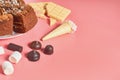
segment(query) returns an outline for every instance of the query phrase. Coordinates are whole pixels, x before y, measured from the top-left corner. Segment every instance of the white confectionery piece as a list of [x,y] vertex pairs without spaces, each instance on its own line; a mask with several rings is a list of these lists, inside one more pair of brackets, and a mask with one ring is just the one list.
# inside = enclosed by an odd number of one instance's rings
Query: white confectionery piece
[[4,48],[0,46],[0,55],[4,54],[5,53]]
[[68,23],[70,24],[73,31],[74,33],[77,29],[77,26],[73,21],[69,20]]
[[17,51],[14,51],[9,57],[9,61],[13,63],[18,63],[22,57],[21,53]]
[[2,69],[4,74],[6,75],[10,75],[14,73],[14,68],[12,64],[13,63],[8,62],[10,61],[5,61],[2,65]]

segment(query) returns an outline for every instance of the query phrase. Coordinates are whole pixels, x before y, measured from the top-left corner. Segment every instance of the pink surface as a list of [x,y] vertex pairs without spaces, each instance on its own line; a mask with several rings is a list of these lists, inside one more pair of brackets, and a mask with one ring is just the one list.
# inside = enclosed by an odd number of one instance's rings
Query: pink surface
[[[1,67],[0,69],[0,80],[120,80],[120,1],[118,0],[50,0],[64,6],[72,10],[72,12],[68,18],[67,19],[73,20],[77,25],[78,27],[77,32],[73,34],[70,34],[62,36],[42,42],[43,46],[43,47],[48,44],[52,44],[54,46],[55,50],[54,54],[50,56],[44,55],[40,50],[41,55],[41,59],[37,62],[32,62],[28,61],[25,55],[28,52],[32,50],[28,47],[28,43],[34,40],[40,40],[41,37],[52,29],[53,29],[53,27],[49,27],[45,20],[39,20],[36,26],[30,31],[19,37],[11,39],[5,40],[0,40],[0,45],[6,47],[10,42],[18,44],[24,47],[23,54],[22,52],[23,57],[21,61],[17,64],[14,64],[15,70],[14,74],[9,76],[5,76],[2,72]],[[6,60],[11,53],[12,52],[6,49],[5,48],[6,54],[1,56],[0,57],[0,65]],[[36,2],[38,1],[31,0],[25,2]],[[39,0],[41,1],[45,1],[47,0]]]

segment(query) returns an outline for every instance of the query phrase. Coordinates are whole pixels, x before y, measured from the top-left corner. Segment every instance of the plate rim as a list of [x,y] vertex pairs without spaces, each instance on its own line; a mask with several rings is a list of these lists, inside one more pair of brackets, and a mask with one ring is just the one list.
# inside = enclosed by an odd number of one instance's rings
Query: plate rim
[[14,32],[10,35],[8,35],[0,36],[0,40],[8,39],[17,37],[23,35],[25,33],[18,33]]

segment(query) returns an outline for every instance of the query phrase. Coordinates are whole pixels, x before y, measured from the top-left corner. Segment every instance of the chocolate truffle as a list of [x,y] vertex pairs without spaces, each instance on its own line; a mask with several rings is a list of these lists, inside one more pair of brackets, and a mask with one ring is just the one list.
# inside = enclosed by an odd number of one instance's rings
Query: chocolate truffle
[[41,49],[42,44],[38,41],[34,41],[30,43],[29,46],[31,49],[35,49],[36,50]]
[[44,49],[44,51],[43,49],[44,54],[50,55],[53,54],[54,50],[53,46],[51,45],[47,45]]
[[27,55],[27,57],[29,61],[34,61],[32,62],[37,61],[40,59],[40,53],[38,51],[34,50],[32,51],[30,51]]

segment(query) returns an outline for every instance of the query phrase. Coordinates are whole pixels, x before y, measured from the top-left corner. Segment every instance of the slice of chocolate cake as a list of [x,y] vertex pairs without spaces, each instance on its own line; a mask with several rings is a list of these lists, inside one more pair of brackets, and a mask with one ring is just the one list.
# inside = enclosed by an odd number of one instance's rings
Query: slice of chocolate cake
[[13,31],[13,16],[10,14],[4,14],[4,9],[2,8],[0,8],[0,36],[7,35],[11,35]]
[[37,22],[37,18],[35,13],[32,7],[26,4],[25,3],[23,0],[0,0],[0,36],[11,34],[12,34],[13,31],[19,33],[24,33],[28,31],[34,27]]
[[8,14],[4,15],[0,15],[0,36],[7,35],[11,35],[13,31],[13,16],[11,14]]
[[37,16],[36,16],[34,11],[32,7],[28,5],[25,5],[21,12],[17,13],[13,15],[14,17],[14,31],[16,32],[23,33],[28,31],[32,28],[34,27],[37,22]]

